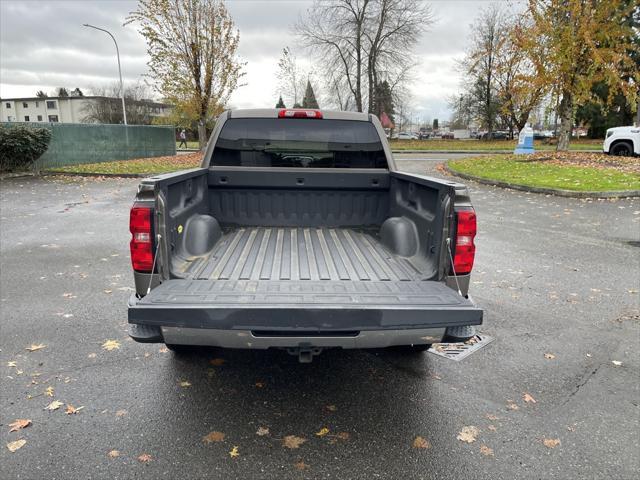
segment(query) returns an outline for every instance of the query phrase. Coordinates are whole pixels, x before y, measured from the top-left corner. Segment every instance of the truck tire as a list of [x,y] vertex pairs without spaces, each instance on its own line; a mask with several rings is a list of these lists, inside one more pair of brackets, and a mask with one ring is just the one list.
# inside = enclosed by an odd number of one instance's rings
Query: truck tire
[[611,151],[612,155],[617,156],[633,156],[633,145],[629,142],[625,141],[621,141],[616,143],[612,146]]

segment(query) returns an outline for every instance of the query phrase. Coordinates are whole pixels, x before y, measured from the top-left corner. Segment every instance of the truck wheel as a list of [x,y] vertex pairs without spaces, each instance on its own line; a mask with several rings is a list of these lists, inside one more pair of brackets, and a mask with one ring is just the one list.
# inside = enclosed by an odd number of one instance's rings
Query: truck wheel
[[617,143],[612,147],[611,151],[613,155],[618,156],[633,156],[633,146],[629,142],[623,141]]
[[165,344],[167,348],[177,355],[185,355],[190,353],[194,351],[194,346],[190,345]]

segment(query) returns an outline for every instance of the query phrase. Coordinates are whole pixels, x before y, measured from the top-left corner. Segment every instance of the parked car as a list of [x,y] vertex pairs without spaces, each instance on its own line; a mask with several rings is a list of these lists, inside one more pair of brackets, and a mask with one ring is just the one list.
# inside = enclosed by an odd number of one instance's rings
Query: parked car
[[622,156],[629,156],[640,155],[640,126],[636,127],[632,126],[627,126],[623,127],[617,127],[611,128],[606,131],[606,136],[603,145],[603,152],[607,154]]
[[394,139],[403,140],[413,140],[417,139],[417,136],[411,133],[405,132],[400,132],[393,137]]
[[445,338],[469,338],[470,326],[482,324],[483,312],[468,294],[475,253],[476,217],[466,186],[456,182],[399,172],[378,118],[364,113],[309,110],[266,109],[226,111],[218,118],[200,168],[151,177],[141,181],[130,215],[131,255],[136,291],[128,301],[130,336],[138,342],[163,343],[177,353],[196,345],[246,349],[283,348],[306,363],[326,348],[371,348],[401,346],[407,351],[420,351]]
[[489,139],[500,140],[508,139],[509,137],[509,133],[505,131],[495,131],[491,133],[490,137],[488,132],[484,132],[480,137],[480,139],[485,140]]

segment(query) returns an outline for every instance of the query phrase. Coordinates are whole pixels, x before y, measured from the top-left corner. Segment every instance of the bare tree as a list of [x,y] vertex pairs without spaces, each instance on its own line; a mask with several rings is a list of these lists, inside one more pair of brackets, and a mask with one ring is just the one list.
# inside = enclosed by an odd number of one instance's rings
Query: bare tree
[[180,114],[197,122],[200,147],[204,148],[207,139],[206,127],[223,109],[232,93],[238,87],[244,64],[237,59],[236,54],[239,43],[239,33],[222,0],[139,0],[137,10],[129,14],[125,24],[137,23],[148,47],[150,76],[158,92],[172,103]]
[[286,100],[289,104],[294,106],[299,105],[299,101],[304,85],[304,73],[299,66],[295,55],[288,46],[283,49],[282,54],[278,62],[278,69],[276,75],[278,82],[278,93],[284,96]]
[[[111,85],[91,88],[92,98],[87,99],[82,109],[82,121],[86,123],[93,123],[114,124],[121,123],[123,117],[122,112],[122,105],[120,97],[120,87],[117,83]],[[151,93],[149,88],[141,82],[125,87],[126,108],[128,123],[135,125],[150,125],[158,113],[158,108],[165,108],[160,104],[150,99]]]

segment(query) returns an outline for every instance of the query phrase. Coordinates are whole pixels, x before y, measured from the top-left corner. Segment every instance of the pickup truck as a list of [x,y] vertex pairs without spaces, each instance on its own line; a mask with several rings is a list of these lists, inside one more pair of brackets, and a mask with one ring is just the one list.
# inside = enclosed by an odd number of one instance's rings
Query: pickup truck
[[640,156],[640,126],[626,126],[624,127],[615,127],[607,130],[605,139],[603,143],[603,153],[619,156]]
[[196,346],[249,349],[282,348],[307,363],[324,349],[400,347],[401,351],[422,351],[444,338],[465,339],[474,334],[473,327],[482,323],[483,312],[467,294],[475,255],[476,216],[465,186],[455,182],[399,172],[377,116],[363,113],[291,109],[230,110],[219,116],[199,168],[142,179],[130,215],[131,255],[136,291],[128,301],[129,335],[138,342],[163,343],[177,353]]

